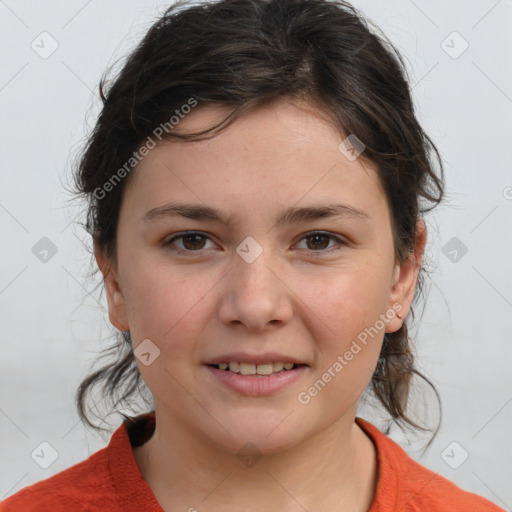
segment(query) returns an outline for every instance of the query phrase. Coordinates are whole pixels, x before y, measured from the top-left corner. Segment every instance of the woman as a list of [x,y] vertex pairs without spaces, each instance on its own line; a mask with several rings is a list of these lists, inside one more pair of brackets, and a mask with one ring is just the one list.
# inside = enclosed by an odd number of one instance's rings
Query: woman
[[[155,407],[148,413],[124,420],[105,447],[85,461],[15,494],[3,502],[1,511],[53,510],[253,511],[497,511],[502,509],[418,464],[373,425],[355,415],[362,394],[369,387],[396,423],[417,426],[407,414],[407,396],[415,368],[405,321],[421,288],[422,262],[427,236],[422,214],[440,202],[443,195],[443,168],[436,148],[416,120],[402,60],[390,43],[370,31],[363,17],[347,3],[316,0],[226,0],[193,5],[183,2],[174,5],[152,26],[107,91],[103,79],[100,88],[104,106],[76,172],[77,191],[89,200],[87,228],[93,237],[96,260],[104,278],[111,323],[120,331],[120,360],[88,377],[76,395],[81,418],[88,424],[87,395],[96,384],[103,383],[108,396],[128,400],[142,380],[151,393]],[[435,173],[433,155],[440,165]]]

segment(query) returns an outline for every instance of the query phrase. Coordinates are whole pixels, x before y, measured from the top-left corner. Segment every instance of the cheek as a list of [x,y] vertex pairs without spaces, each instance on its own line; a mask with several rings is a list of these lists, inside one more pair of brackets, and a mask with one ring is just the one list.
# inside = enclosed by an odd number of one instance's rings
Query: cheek
[[164,401],[170,397],[174,397],[183,393],[183,388],[190,379],[190,371],[191,361],[197,359],[195,352],[198,348],[194,341],[199,338],[209,314],[208,291],[215,284],[201,280],[186,279],[175,270],[153,267],[152,269],[144,268],[134,269],[130,283],[127,304],[131,335],[136,354],[137,345],[148,338],[158,349],[158,355],[150,365],[146,365],[136,357],[136,362],[142,378],[154,396]]
[[201,307],[205,302],[209,290],[214,285],[206,280],[195,280],[183,275],[179,270],[154,266],[148,269],[146,265],[132,268],[125,298],[132,337],[138,340],[147,338],[154,339],[157,345],[168,344],[179,344],[181,340],[187,340],[189,330],[191,335],[201,329],[200,315]]
[[361,264],[335,270],[321,277],[316,275],[304,280],[301,284],[301,298],[323,322],[330,336],[347,341],[347,337],[354,336],[375,323],[381,313],[384,313],[388,305],[390,290],[388,272],[383,265],[370,264]]
[[382,316],[387,311],[389,294],[389,277],[385,266],[368,263],[340,270],[322,279],[313,279],[308,283],[304,283],[304,302],[309,305],[321,322],[317,322],[315,338],[318,345],[318,372],[316,377],[327,383],[322,401],[331,399],[337,402],[347,404],[357,399],[368,384],[371,378],[380,353],[385,327]]

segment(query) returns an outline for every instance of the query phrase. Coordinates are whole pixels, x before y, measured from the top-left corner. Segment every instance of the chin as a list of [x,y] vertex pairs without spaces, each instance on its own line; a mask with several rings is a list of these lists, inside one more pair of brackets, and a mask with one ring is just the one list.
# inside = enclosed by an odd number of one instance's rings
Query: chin
[[272,454],[285,451],[296,445],[306,434],[306,427],[303,421],[298,424],[290,419],[293,413],[277,414],[273,413],[262,419],[260,411],[253,414],[246,413],[236,415],[227,422],[225,415],[222,425],[225,429],[219,439],[218,433],[214,436],[216,441],[235,454],[245,450],[249,452],[254,449],[257,454]]

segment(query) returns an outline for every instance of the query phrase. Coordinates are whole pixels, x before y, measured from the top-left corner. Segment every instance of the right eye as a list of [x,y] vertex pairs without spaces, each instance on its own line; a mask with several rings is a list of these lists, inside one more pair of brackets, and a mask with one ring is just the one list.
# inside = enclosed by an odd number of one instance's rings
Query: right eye
[[[165,246],[169,246],[172,251],[181,254],[199,253],[203,249],[205,244],[205,240],[209,240],[209,237],[201,233],[197,232],[185,232],[187,233],[182,233],[172,238],[164,244]],[[173,247],[174,242],[180,240],[183,248],[185,249],[181,249]]]

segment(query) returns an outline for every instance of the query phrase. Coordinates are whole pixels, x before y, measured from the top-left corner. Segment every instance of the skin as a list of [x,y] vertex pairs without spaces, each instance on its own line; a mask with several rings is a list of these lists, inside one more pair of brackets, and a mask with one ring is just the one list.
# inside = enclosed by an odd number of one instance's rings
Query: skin
[[[389,206],[375,169],[361,157],[351,162],[337,148],[344,137],[317,107],[285,98],[249,113],[211,140],[191,142],[165,142],[150,151],[130,176],[121,207],[117,237],[118,261],[108,273],[109,260],[96,245],[96,260],[105,277],[110,321],[120,330],[130,330],[134,347],[149,338],[161,353],[148,367],[136,359],[141,375],[154,397],[157,422],[153,438],[133,452],[142,474],[165,510],[219,511],[224,509],[258,511],[368,511],[374,495],[378,469],[374,445],[354,421],[359,400],[374,371],[385,332],[398,331],[403,320],[394,316],[364,348],[305,406],[297,400],[349,348],[353,340],[395,304],[402,304],[401,314],[405,319],[412,301],[426,238],[425,222],[418,220],[416,246],[408,259],[401,263],[395,261]],[[278,351],[310,364],[305,374],[295,383],[268,397],[247,397],[230,390],[213,378],[203,363],[213,357],[237,350]],[[287,207],[331,202],[342,203],[364,211],[368,219],[326,218],[275,227],[274,216]],[[146,212],[171,201],[201,203],[233,214],[232,228],[212,221],[170,217],[149,223],[141,220]],[[207,128],[229,112],[220,106],[197,107],[175,128],[184,132]],[[249,235],[264,249],[252,264],[241,258],[235,248]],[[250,468],[242,464],[236,453],[248,442],[253,442],[262,458]],[[171,246],[164,243],[187,229],[197,231],[207,238],[175,240]],[[321,230],[346,242],[338,245],[335,238],[303,238],[312,230]],[[172,248],[190,251],[180,256]]]

